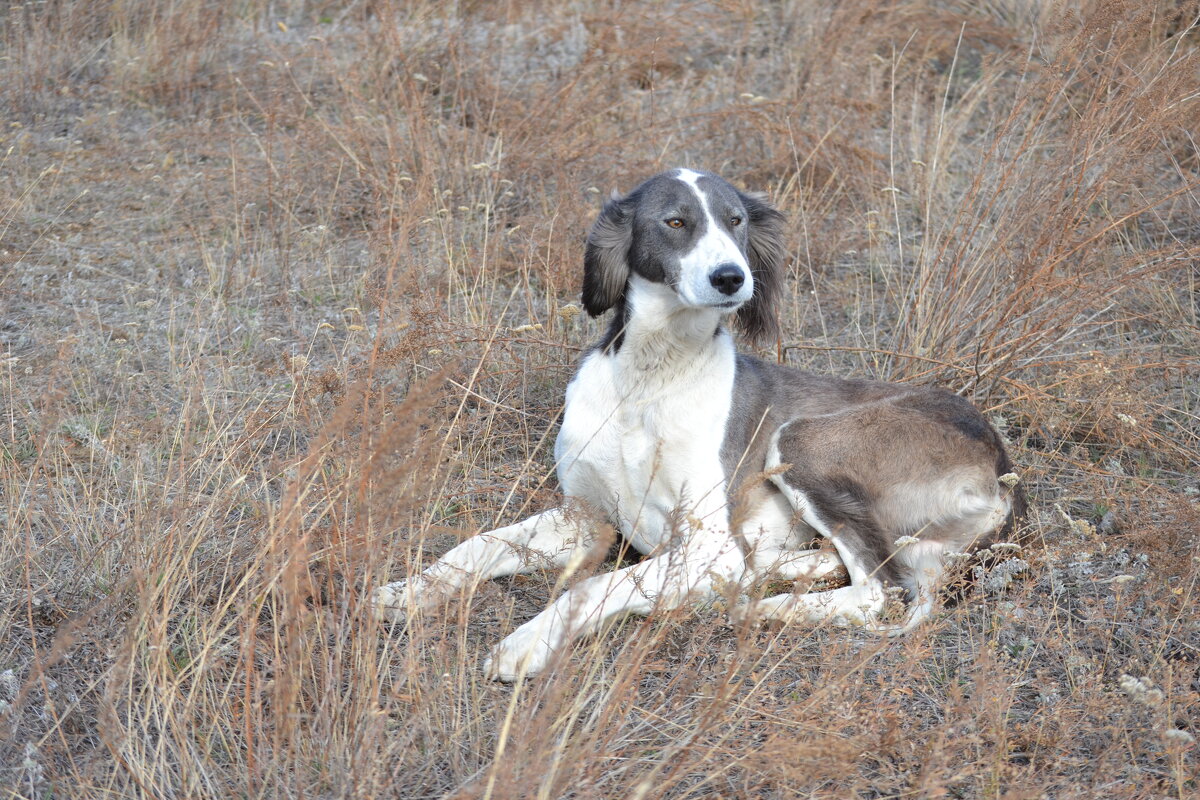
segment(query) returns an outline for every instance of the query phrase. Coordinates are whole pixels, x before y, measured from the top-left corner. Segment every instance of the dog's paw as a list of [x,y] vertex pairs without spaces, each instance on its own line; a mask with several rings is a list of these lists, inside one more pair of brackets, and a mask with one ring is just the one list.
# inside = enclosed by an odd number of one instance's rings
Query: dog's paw
[[793,596],[788,594],[762,598],[748,599],[729,608],[727,615],[730,626],[736,628],[772,627],[792,621],[793,613]]
[[410,608],[415,608],[415,599],[412,588],[408,581],[401,580],[378,587],[372,592],[367,601],[367,605],[377,617],[390,622],[401,622],[406,619]]
[[485,674],[490,678],[504,682],[515,682],[521,674],[529,677],[539,674],[545,669],[555,652],[543,636],[539,626],[533,627],[534,620],[519,628],[494,647],[483,666]]
[[727,612],[728,621],[730,626],[736,628],[752,626],[762,624],[765,620],[757,602],[748,601],[731,606]]
[[445,600],[448,593],[446,588],[436,583],[419,577],[410,581],[402,580],[387,584],[374,590],[367,600],[367,604],[376,616],[389,622],[398,623],[406,621],[410,615],[436,609]]

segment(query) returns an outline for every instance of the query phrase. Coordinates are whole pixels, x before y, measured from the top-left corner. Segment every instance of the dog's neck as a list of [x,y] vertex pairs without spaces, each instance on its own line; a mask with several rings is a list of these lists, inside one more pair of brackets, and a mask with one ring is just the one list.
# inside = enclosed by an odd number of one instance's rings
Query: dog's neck
[[733,346],[723,324],[725,314],[714,308],[697,308],[684,305],[672,288],[633,275],[627,287],[624,306],[613,321],[603,346],[606,351],[618,360],[630,381],[654,381],[658,376],[677,381],[685,372],[711,369],[715,360],[733,357]]

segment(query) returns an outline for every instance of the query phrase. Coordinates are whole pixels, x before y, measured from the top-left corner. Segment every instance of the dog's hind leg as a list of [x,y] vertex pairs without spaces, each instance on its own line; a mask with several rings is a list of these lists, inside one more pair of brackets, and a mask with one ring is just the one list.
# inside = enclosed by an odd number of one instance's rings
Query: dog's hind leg
[[[818,549],[801,551],[777,552],[773,560],[769,561],[765,574],[767,578],[784,581],[806,581],[815,582],[843,567],[842,561],[836,553]],[[764,556],[759,560],[765,560]]]
[[747,562],[754,579],[814,582],[843,566],[836,552],[811,548],[809,541],[818,533],[793,519],[794,510],[785,495],[774,489],[750,494],[743,502],[748,510],[740,525],[747,548]]
[[801,594],[783,594],[760,599],[731,611],[731,617],[736,621],[747,619],[754,622],[777,620],[786,623],[798,622],[810,625],[816,625],[827,621],[837,625],[860,625],[875,627],[877,616],[884,607],[886,599],[882,586],[875,581],[867,584],[853,585],[826,591]]
[[[890,561],[882,533],[871,514],[865,491],[849,480],[819,482],[812,479],[813,486],[807,492],[795,478],[806,475],[790,466],[786,472],[772,475],[771,480],[806,524],[833,544],[839,558],[826,554],[815,562],[815,568],[829,570],[839,562],[847,571],[852,585],[826,591],[768,597],[731,610],[731,617],[738,620],[799,622],[817,624],[827,620],[835,624],[877,626],[879,616],[886,604],[885,584],[895,583],[896,565]],[[769,449],[767,464],[769,470],[781,464],[778,432]]]
[[459,544],[413,579],[397,581],[378,588],[370,595],[369,604],[382,618],[396,622],[405,620],[409,613],[437,607],[461,588],[471,588],[486,580],[548,568],[561,567],[587,553],[595,538],[586,517],[557,508],[540,513],[521,522],[479,534]]
[[815,579],[844,566],[851,580],[850,586],[825,591],[806,593],[790,593],[763,598],[730,610],[730,616],[733,622],[778,620],[786,623],[797,622],[814,625],[827,621],[837,625],[863,625],[874,628],[878,626],[877,620],[886,603],[885,586],[878,576],[881,567],[870,560],[871,554],[860,546],[861,538],[842,525],[835,531],[830,529],[807,505],[803,505],[804,497],[797,495],[797,504],[804,509],[806,521],[830,538],[839,556],[818,549],[797,554],[795,563],[784,565],[784,569],[776,568],[777,573],[807,573],[790,575]]

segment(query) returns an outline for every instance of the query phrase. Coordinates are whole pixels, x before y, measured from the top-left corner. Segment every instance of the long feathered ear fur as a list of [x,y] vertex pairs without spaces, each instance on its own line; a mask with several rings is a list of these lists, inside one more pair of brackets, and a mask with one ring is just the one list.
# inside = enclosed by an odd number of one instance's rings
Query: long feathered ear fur
[[754,283],[754,293],[752,299],[741,307],[737,313],[739,327],[744,337],[754,343],[776,339],[779,330],[775,304],[782,284],[786,253],[783,226],[785,216],[758,194],[738,193],[748,215],[748,259]]
[[613,198],[604,204],[599,216],[589,232],[585,251],[582,302],[591,317],[599,316],[623,300],[630,271],[628,260],[632,239],[632,197],[621,198],[615,194]]

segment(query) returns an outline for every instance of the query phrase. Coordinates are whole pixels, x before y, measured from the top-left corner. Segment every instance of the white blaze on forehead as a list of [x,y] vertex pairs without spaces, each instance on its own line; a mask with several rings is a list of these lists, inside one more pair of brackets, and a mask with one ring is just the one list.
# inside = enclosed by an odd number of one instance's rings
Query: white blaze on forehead
[[[751,296],[753,284],[746,259],[737,243],[715,219],[711,210],[707,193],[700,188],[698,181],[705,175],[682,167],[674,176],[689,187],[698,199],[707,224],[704,233],[691,250],[680,259],[681,274],[680,293],[689,302],[706,305],[731,301],[744,302]],[[733,296],[722,295],[713,288],[709,279],[710,272],[717,266],[726,263],[736,264],[744,270],[746,280],[741,290]]]
[[676,177],[682,182],[689,186],[699,201],[707,222],[706,231],[702,241],[714,234],[725,240],[737,255],[734,261],[745,266],[744,260],[741,256],[739,247],[717,222],[712,213],[709,203],[709,196],[698,186],[698,180],[705,176],[690,169],[680,168]]
[[715,226],[715,222],[709,206],[707,194],[698,186],[698,180],[705,176],[690,169],[682,168],[679,169],[676,177],[682,182],[689,186],[699,200],[704,213],[710,226]]

